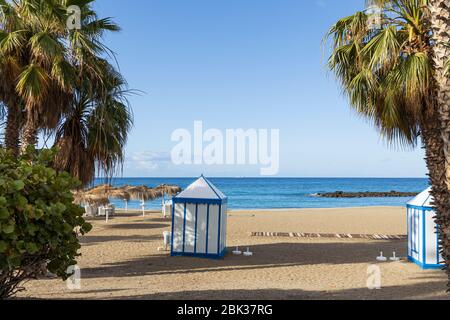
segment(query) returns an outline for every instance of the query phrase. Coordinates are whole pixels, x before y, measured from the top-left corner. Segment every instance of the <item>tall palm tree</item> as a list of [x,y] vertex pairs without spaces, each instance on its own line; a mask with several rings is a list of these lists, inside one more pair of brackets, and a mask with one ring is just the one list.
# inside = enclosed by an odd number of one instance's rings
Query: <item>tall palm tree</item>
[[[124,79],[113,67],[104,60],[98,64],[103,66],[102,72],[105,76],[105,81],[101,83],[92,82],[87,78],[82,80],[69,105],[69,109],[62,118],[56,132],[55,145],[58,151],[54,164],[57,169],[64,170],[81,180],[84,184],[88,184],[95,175],[96,168],[102,170],[107,176],[112,177],[124,160],[124,148],[128,133],[132,125],[132,116],[127,97],[130,92]],[[97,93],[92,95],[93,86]]]
[[[6,98],[13,100],[9,105],[22,106],[25,111],[22,136],[22,150],[37,143],[38,129],[54,129],[65,111],[79,77],[103,77],[104,75],[95,72],[97,66],[91,64],[100,61],[91,57],[101,57],[109,52],[108,48],[101,43],[102,36],[107,31],[118,31],[119,27],[107,19],[99,19],[89,5],[94,0],[18,0],[12,1],[0,0],[1,17],[0,50],[0,55],[5,65],[1,65],[0,73],[4,78],[1,82],[7,84],[5,88],[0,88]],[[78,30],[69,30],[66,23],[68,18],[67,9],[69,5],[78,5],[82,8],[81,15],[82,28]],[[10,112],[7,117],[14,119],[19,112]],[[16,132],[11,135],[11,144],[17,141]],[[14,69],[12,73],[7,71]],[[11,126],[11,130],[17,126]]]
[[[118,31],[119,27],[108,18],[99,19],[91,7],[92,0],[18,0],[12,1],[0,0],[0,101],[6,105],[7,115],[5,138],[5,146],[17,154],[19,149],[19,133],[21,132],[21,149],[25,150],[30,146],[36,145],[39,131],[44,130],[56,133],[56,146],[60,148],[55,164],[58,168],[67,170],[87,184],[94,176],[96,167],[110,174],[123,162],[123,149],[131,123],[131,113],[126,100],[127,89],[125,79],[104,59],[113,53],[101,42],[105,32]],[[72,30],[67,29],[67,8],[74,4],[81,8],[81,28]]]
[[[443,151],[445,159],[445,168],[441,168],[440,174],[442,178],[435,177],[436,180],[433,185],[433,194],[436,200],[436,205],[439,209],[436,221],[440,227],[442,254],[446,262],[450,260],[450,158],[450,79],[449,75],[450,57],[450,4],[444,0],[429,0],[428,4],[432,34],[432,45],[431,49],[434,69],[434,78],[436,103],[439,111],[441,127],[441,136],[443,140]],[[447,264],[447,272],[450,277],[449,262]]]
[[[7,79],[9,88],[4,88],[4,94],[8,100],[14,100],[10,104],[22,105],[26,112],[24,121],[23,142],[24,147],[35,144],[37,139],[37,124],[51,127],[55,125],[65,103],[70,95],[69,76],[72,71],[71,66],[65,59],[66,54],[64,45],[62,41],[64,30],[61,26],[62,17],[56,17],[52,12],[54,3],[45,1],[29,0],[8,2],[3,0],[1,4],[2,11],[8,13],[3,15],[3,23],[5,27],[0,36],[1,46],[1,53],[4,63],[2,73]],[[12,112],[8,114],[8,118],[12,118],[16,115]],[[12,73],[7,72],[14,68]]]
[[16,80],[19,76],[21,69],[23,57],[21,50],[18,50],[19,44],[21,40],[20,34],[18,31],[23,29],[22,23],[17,13],[10,4],[4,0],[0,0],[0,100],[4,106],[6,113],[5,147],[17,155],[19,151],[19,143],[20,129],[22,125],[22,116],[23,104],[16,91],[15,85]]
[[[330,30],[328,36],[332,44],[332,52],[329,59],[329,66],[339,79],[344,92],[348,96],[351,106],[359,113],[373,122],[380,132],[388,141],[405,146],[417,146],[420,137],[426,152],[426,160],[436,208],[436,219],[439,225],[442,252],[446,265],[450,265],[450,194],[447,179],[450,167],[446,166],[446,150],[450,145],[443,137],[441,126],[444,114],[449,117],[448,87],[448,79],[443,70],[443,48],[447,46],[448,37],[436,40],[442,34],[448,34],[448,21],[446,30],[437,28],[442,25],[431,12],[437,12],[448,19],[448,5],[440,6],[444,1],[412,0],[373,0],[371,4],[376,4],[380,10],[376,12],[361,11],[338,21]],[[438,10],[432,6],[438,5]],[[377,24],[370,23],[377,20]],[[450,278],[450,271],[446,269]]]

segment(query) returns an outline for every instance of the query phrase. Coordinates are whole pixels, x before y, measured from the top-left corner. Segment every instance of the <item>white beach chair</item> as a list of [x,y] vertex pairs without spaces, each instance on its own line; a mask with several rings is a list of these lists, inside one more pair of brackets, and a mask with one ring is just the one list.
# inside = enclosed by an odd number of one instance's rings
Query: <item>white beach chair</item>
[[167,218],[171,217],[172,213],[172,201],[168,201],[166,202],[165,202],[162,208],[162,210],[163,218]]
[[98,208],[98,214],[97,216],[101,217],[106,216],[106,210],[105,212],[106,208],[103,206],[102,206]]
[[86,205],[85,208],[85,216],[88,217],[93,217],[97,216],[98,212],[98,208],[95,206]]

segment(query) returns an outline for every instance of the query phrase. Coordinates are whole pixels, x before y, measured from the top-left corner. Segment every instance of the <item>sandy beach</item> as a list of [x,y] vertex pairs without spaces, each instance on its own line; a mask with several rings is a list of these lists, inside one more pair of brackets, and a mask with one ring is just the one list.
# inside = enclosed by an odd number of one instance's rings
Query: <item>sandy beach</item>
[[[64,281],[48,278],[30,281],[26,286],[27,290],[19,294],[19,298],[46,299],[271,299],[447,299],[445,292],[446,276],[440,271],[425,271],[407,261],[378,263],[375,258],[381,251],[390,256],[394,250],[402,257],[406,256],[406,240],[377,241],[373,240],[332,238],[328,239],[277,237],[251,237],[250,232],[340,233],[406,235],[406,213],[404,208],[396,207],[375,207],[377,208],[233,211],[229,212],[227,245],[231,249],[237,245],[244,249],[250,247],[254,257],[233,256],[229,253],[222,261],[180,257],[172,258],[167,252],[158,252],[157,248],[162,245],[162,232],[170,229],[170,220],[161,218],[161,213],[151,212],[144,218],[137,213],[120,214],[106,223],[102,220],[91,220],[94,228],[88,235],[81,238],[82,248],[79,263],[82,277],[80,290],[68,290]],[[372,264],[379,265],[382,273],[382,290],[367,290],[367,269]]]

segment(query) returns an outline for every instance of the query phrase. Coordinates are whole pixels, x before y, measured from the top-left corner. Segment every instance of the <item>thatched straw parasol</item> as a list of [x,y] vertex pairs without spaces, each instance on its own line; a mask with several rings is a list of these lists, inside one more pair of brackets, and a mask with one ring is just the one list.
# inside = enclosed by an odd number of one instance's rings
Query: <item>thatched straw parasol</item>
[[156,187],[155,190],[159,190],[168,195],[171,196],[175,195],[181,192],[182,190],[182,188],[178,186],[172,185],[168,185],[164,184]]
[[119,188],[118,188],[110,191],[108,194],[111,198],[120,199],[125,201],[129,201],[131,199],[131,195],[125,190],[123,190]]
[[85,193],[90,194],[107,194],[113,190],[114,189],[111,185],[105,184],[103,184],[87,190],[86,189]]
[[125,210],[128,211],[128,202],[130,201],[131,197],[130,193],[124,189],[122,188],[117,188],[113,189],[108,193],[111,198],[119,199],[125,201]]
[[[130,194],[126,190],[122,188],[114,188],[113,186],[106,184],[100,185],[90,189],[74,194],[76,198],[81,199],[81,202],[85,203],[92,200],[89,199],[100,199],[99,202],[103,204],[105,198],[112,198],[117,199],[124,200],[126,204],[126,211],[128,206],[128,202],[131,198]],[[83,199],[89,200],[84,202]],[[106,204],[110,203],[108,201]]]
[[74,195],[74,202],[77,204],[82,205],[86,205],[103,206],[109,204],[110,202],[108,197],[104,195],[99,195],[83,193],[77,193],[75,194]]
[[156,187],[155,190],[158,190],[162,192],[162,204],[164,207],[165,201],[165,197],[166,193],[168,196],[173,196],[181,192],[182,190],[182,188],[178,186],[172,185],[163,184]]
[[132,199],[139,200],[141,201],[141,205],[143,213],[143,216],[145,216],[145,202],[149,200],[154,200],[162,196],[164,194],[159,190],[153,189],[146,186],[131,186],[133,187],[128,187],[125,189],[130,195]]
[[132,186],[125,189],[130,195],[132,199],[145,201],[152,200],[156,199],[158,197],[154,189],[149,188],[145,186]]

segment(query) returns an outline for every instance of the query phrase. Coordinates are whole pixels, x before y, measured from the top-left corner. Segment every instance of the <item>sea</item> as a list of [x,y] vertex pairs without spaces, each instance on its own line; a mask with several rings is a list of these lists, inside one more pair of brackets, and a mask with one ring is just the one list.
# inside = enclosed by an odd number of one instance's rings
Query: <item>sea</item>
[[[335,199],[317,197],[317,193],[323,193],[339,191],[350,192],[387,192],[392,191],[420,193],[428,187],[428,179],[420,178],[207,178],[228,196],[228,207],[234,209],[276,209],[321,208],[363,207],[380,206],[404,206],[411,198],[367,198]],[[162,184],[178,185],[184,189],[197,178],[116,178],[111,182],[114,186],[119,187],[125,185],[145,185],[152,188]],[[149,201],[145,205],[147,210],[160,209],[162,200]],[[127,208],[140,209],[140,201],[130,201]],[[110,199],[119,208],[125,208],[125,203],[120,200]],[[94,183],[96,185],[104,183],[104,179],[96,179]]]

